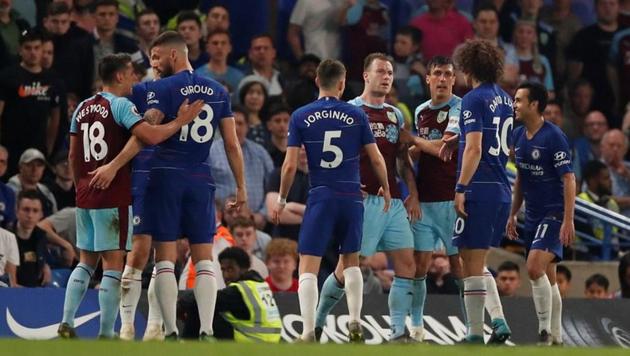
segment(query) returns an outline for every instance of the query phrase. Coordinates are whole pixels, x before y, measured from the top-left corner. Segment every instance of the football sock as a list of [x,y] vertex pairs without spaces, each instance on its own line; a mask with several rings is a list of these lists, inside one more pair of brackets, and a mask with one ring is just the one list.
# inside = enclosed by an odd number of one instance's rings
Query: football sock
[[178,291],[176,279],[174,273],[174,264],[169,261],[161,261],[156,263],[156,281],[155,290],[160,307],[164,322],[165,334],[169,335],[173,333],[178,333],[176,322],[176,307]]
[[411,323],[414,328],[417,327],[423,326],[423,312],[427,293],[426,284],[426,276],[421,277],[417,278],[413,281],[413,292],[411,310]]
[[472,276],[464,279],[464,284],[465,288],[464,295],[464,299],[467,317],[469,324],[468,336],[474,335],[483,336],[483,331],[484,307],[486,300],[486,278],[483,276]]
[[83,263],[79,263],[70,275],[65,294],[62,322],[68,324],[72,327],[74,327],[74,319],[79,306],[87,290],[91,278],[94,272],[93,268]]
[[147,324],[152,325],[156,324],[161,326],[163,322],[160,306],[158,302],[155,290],[155,285],[156,271],[155,266],[152,272],[152,277],[149,284],[147,291],[147,296],[149,309],[147,319]]
[[328,315],[345,293],[344,286],[339,283],[333,271],[326,279],[323,284],[317,308],[315,326],[323,328],[326,322],[326,319]]
[[303,329],[302,336],[304,337],[314,332],[315,314],[318,298],[317,275],[310,273],[302,273],[299,277],[299,282],[298,293],[301,315],[303,319]]
[[544,274],[536,280],[530,280],[532,287],[532,295],[539,323],[538,332],[545,330],[549,333],[551,332],[551,322],[552,300],[552,294],[550,282],[546,274]]
[[[487,296],[485,302],[485,306],[492,320],[496,319],[500,319],[505,320],[503,312],[502,305],[500,300],[496,282],[492,274],[487,267],[484,267],[485,288],[487,292]],[[469,306],[466,304],[466,308]]]
[[196,299],[199,313],[200,327],[200,334],[213,335],[212,325],[217,295],[217,283],[214,274],[212,262],[211,260],[200,260],[195,265],[196,276],[195,281],[194,294]]
[[121,287],[121,295],[120,312],[121,324],[133,324],[135,319],[135,314],[139,300],[142,288],[142,270],[126,265],[122,274]]
[[551,297],[552,301],[551,306],[551,322],[550,326],[551,330],[551,333],[555,340],[561,342],[562,340],[562,301],[559,289],[557,283],[551,286]]
[[343,272],[345,283],[344,287],[346,294],[346,298],[349,314],[349,322],[360,321],[363,298],[363,277],[359,266],[345,268]]
[[402,335],[405,333],[405,324],[406,318],[412,306],[414,283],[414,279],[404,278],[394,276],[393,282],[389,293],[388,304],[390,313],[391,335],[392,339]]
[[455,280],[455,284],[457,285],[459,292],[459,296],[460,308],[464,322],[464,324],[467,324],[466,311],[464,301],[464,284],[462,279],[456,278]]
[[110,338],[114,338],[114,325],[118,315],[120,300],[120,296],[121,272],[113,270],[104,270],[101,282],[98,295],[100,311],[100,325],[99,336]]

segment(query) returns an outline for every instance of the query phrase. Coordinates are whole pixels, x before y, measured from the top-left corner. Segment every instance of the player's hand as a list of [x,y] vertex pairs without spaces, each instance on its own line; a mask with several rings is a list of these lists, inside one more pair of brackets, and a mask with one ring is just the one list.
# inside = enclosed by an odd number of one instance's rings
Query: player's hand
[[42,281],[41,284],[42,286],[46,286],[47,284],[51,283],[52,279],[52,273],[50,268],[48,264],[45,264],[42,270],[41,277]]
[[247,202],[247,193],[245,188],[237,188],[236,194],[235,196],[235,200],[228,203],[228,209],[237,209],[235,210],[240,213],[241,207],[246,206]]
[[456,212],[458,216],[464,219],[467,218],[467,214],[465,210],[465,193],[455,193],[454,206]]
[[410,195],[404,200],[404,205],[408,214],[408,218],[411,223],[421,219],[422,213],[421,214],[420,204],[417,195]]
[[69,247],[64,247],[62,254],[63,259],[66,266],[72,266],[74,261],[78,259],[75,251],[71,244]]
[[[385,190],[381,188],[379,191],[380,194],[381,192],[384,199],[384,205],[383,212],[388,212],[390,207],[391,201],[391,194],[389,190]],[[381,191],[382,189],[382,193]]]
[[89,184],[90,187],[94,187],[97,189],[103,190],[108,188],[116,175],[117,171],[114,167],[109,164],[106,164],[100,167],[95,170],[88,173],[88,174],[93,176]]
[[454,152],[457,148],[457,146],[459,135],[453,135],[451,136],[444,136],[442,139],[443,144],[440,149],[439,154],[440,159],[446,162],[450,161]]
[[560,239],[562,243],[565,247],[568,247],[572,245],[574,241],[575,237],[575,231],[574,222],[571,220],[564,220],[561,226],[560,233]]
[[183,103],[179,107],[177,116],[182,125],[186,125],[192,121],[198,116],[205,104],[204,100],[196,100],[190,105],[188,99],[185,99]]
[[514,215],[509,217],[506,227],[506,232],[508,239],[513,240],[517,240],[519,236],[517,230],[517,217],[518,216]]
[[276,206],[272,214],[272,218],[275,225],[279,225],[280,223],[280,217],[286,205],[287,204],[276,203]]

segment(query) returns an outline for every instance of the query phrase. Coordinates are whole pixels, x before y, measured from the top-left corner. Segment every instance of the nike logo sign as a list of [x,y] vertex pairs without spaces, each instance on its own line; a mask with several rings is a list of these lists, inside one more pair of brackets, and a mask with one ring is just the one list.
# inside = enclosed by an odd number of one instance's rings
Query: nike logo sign
[[[8,308],[6,310],[6,318],[9,329],[17,336],[24,339],[45,340],[53,339],[57,337],[57,332],[60,322],[50,325],[34,328],[24,326],[15,320]],[[75,329],[82,325],[99,316],[101,311],[97,311],[86,315],[75,318]]]

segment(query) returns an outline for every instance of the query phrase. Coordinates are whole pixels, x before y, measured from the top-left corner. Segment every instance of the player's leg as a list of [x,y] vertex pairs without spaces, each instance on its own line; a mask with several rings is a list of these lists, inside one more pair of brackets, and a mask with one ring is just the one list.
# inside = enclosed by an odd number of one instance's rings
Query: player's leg
[[299,269],[299,280],[298,295],[301,314],[303,321],[303,329],[301,337],[302,341],[315,341],[315,318],[316,308],[318,301],[318,297],[317,274],[319,271],[321,260],[321,256],[300,254]]
[[322,286],[316,311],[315,328],[315,333],[316,339],[319,339],[326,323],[326,318],[334,307],[345,294],[343,272],[344,268],[342,259],[339,259],[338,263],[334,271],[327,277]]
[[559,289],[557,284],[556,271],[557,263],[550,263],[547,269],[546,273],[549,279],[551,285],[552,293],[552,303],[551,322],[551,326],[552,344],[557,345],[563,345],[562,330],[562,300]]
[[123,340],[133,340],[135,335],[134,324],[136,311],[142,289],[142,272],[148,260],[151,249],[151,236],[146,234],[133,234],[132,250],[127,254],[126,263],[123,271],[121,283],[121,294],[120,315],[121,321],[120,338]]
[[195,285],[193,290],[197,304],[199,315],[200,325],[199,336],[201,340],[213,335],[213,331],[212,326],[216,302],[217,290],[217,282],[215,278],[212,260],[212,243],[191,243],[191,252],[192,261],[195,267]]
[[[414,340],[421,342],[424,340],[424,331],[423,322],[424,308],[427,294],[426,279],[427,274],[433,253],[432,246],[430,251],[414,251],[414,257],[416,269],[414,278],[412,304],[410,313],[411,315],[411,323],[412,329],[410,335]],[[428,247],[423,247],[417,244],[418,240],[417,234],[416,237],[416,249],[421,248],[430,248]],[[434,240],[428,236],[427,239]]]
[[164,321],[165,336],[169,338],[176,339],[178,336],[178,331],[176,323],[176,306],[178,291],[177,283],[174,271],[176,258],[176,241],[168,241],[155,241],[156,257],[156,273],[155,290],[158,302]]
[[543,250],[532,249],[529,253],[527,260],[527,266],[528,274],[532,288],[532,296],[534,303],[539,324],[538,328],[539,338],[539,343],[547,345],[550,345],[552,341],[551,336],[551,322],[552,300],[552,291],[550,282],[546,272],[549,265],[555,258],[553,254]]
[[487,289],[485,279],[483,274],[484,270],[485,260],[488,250],[486,249],[472,249],[460,247],[460,252],[463,262],[464,286],[464,300],[469,327],[468,331],[467,340],[474,342],[479,342],[483,343],[483,327],[484,307],[486,300]]
[[95,248],[94,239],[94,226],[88,209],[77,208],[76,213],[77,237],[77,246],[80,250],[80,262],[75,268],[71,274],[66,289],[63,311],[63,317],[58,332],[59,336],[63,338],[71,338],[76,337],[74,330],[74,319],[78,308],[87,290],[91,278],[94,272],[99,256],[98,252],[94,252]]
[[121,293],[120,288],[122,271],[124,263],[125,250],[102,251],[103,269],[103,277],[100,284],[99,292],[100,322],[99,337],[106,338],[113,338],[115,335],[114,330],[114,326],[118,313]]
[[147,326],[143,337],[143,341],[158,340],[164,340],[163,319],[155,290],[156,269],[153,267],[152,276],[147,291],[147,296],[149,307],[147,319]]

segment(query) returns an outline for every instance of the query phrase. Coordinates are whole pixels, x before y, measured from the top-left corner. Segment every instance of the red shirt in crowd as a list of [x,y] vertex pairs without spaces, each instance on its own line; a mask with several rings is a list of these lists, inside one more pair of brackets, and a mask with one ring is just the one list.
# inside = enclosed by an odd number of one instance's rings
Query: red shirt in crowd
[[268,284],[272,292],[293,292],[297,293],[298,291],[298,286],[299,284],[297,279],[295,278],[292,279],[292,283],[289,289],[285,290],[280,289],[280,288],[273,283],[271,279],[271,276],[268,276],[265,280]]
[[472,26],[466,17],[461,14],[455,9],[450,9],[443,18],[437,18],[428,12],[422,14],[414,18],[410,21],[410,25],[415,27],[422,31],[422,40],[421,51],[424,57],[427,61],[437,55],[446,56],[452,56],[455,48],[467,39],[472,38],[474,34]]

